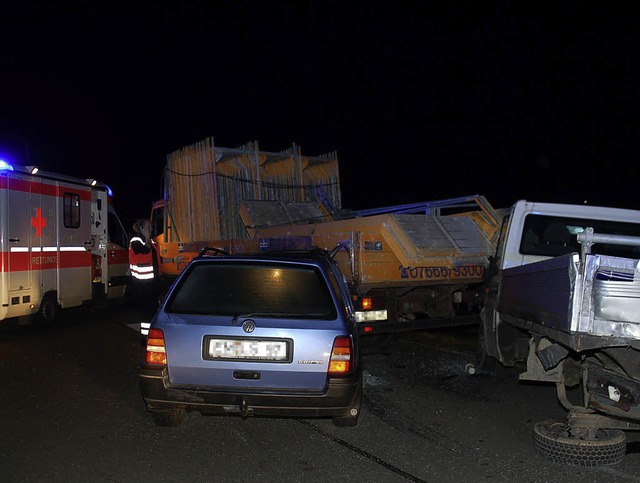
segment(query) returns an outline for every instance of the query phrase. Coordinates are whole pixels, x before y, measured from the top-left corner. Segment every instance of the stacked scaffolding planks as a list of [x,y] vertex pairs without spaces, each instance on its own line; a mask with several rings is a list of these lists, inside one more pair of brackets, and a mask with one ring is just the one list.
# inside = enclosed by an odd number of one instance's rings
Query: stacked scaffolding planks
[[302,155],[300,147],[293,145],[284,151],[276,152],[260,151],[258,142],[251,142],[236,148],[223,148],[215,146],[213,136],[169,154],[165,171],[165,205],[173,222],[173,238],[184,242],[246,238],[250,236],[240,217],[240,206],[242,202],[251,200],[318,203],[324,211],[340,210],[341,204],[338,160],[336,152],[311,157]]

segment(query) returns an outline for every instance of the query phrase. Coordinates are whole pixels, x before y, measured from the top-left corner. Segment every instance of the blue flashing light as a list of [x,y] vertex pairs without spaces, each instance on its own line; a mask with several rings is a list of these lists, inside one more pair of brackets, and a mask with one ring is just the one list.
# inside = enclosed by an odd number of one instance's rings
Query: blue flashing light
[[0,159],[0,170],[6,170],[13,171],[13,167],[7,162],[3,160]]
[[112,197],[113,195],[113,193],[111,189],[108,185],[104,185],[107,187],[107,193],[109,197]]

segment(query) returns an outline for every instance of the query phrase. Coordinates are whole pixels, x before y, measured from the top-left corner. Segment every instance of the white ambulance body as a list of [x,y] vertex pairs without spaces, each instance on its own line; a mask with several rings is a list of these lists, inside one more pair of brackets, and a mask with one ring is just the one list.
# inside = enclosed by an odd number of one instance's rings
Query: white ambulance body
[[56,319],[59,309],[78,306],[84,303],[124,296],[128,278],[128,237],[110,202],[109,187],[99,182],[39,171],[32,167],[13,167],[0,160],[0,247],[3,255],[0,264],[0,321],[9,318],[37,314],[42,322],[51,322]]

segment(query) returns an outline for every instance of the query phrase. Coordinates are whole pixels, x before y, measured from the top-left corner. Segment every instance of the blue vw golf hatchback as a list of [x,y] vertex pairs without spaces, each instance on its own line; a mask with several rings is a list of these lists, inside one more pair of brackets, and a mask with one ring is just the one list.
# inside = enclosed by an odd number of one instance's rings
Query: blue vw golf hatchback
[[188,411],[217,414],[236,414],[241,416],[330,417],[337,426],[355,426],[359,418],[362,392],[362,374],[358,354],[358,343],[349,291],[343,276],[326,251],[263,253],[256,255],[209,255],[205,249],[204,254],[192,260],[169,290],[152,321],[146,344],[146,360],[138,369],[138,378],[143,398],[157,425],[178,426]]

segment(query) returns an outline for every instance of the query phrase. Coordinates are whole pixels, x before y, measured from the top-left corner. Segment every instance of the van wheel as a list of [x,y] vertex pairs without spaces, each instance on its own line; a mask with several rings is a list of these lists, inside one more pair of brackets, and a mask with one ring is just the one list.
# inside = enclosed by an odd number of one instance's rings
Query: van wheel
[[184,419],[186,414],[185,408],[179,408],[175,407],[168,410],[153,412],[152,415],[156,426],[173,427],[180,426]]
[[611,429],[571,429],[566,423],[547,420],[534,425],[533,446],[539,454],[554,462],[582,466],[588,466],[593,467],[618,463],[624,457],[626,449],[626,437],[623,431]]
[[60,314],[60,309],[55,292],[50,292],[45,294],[41,301],[37,316],[37,324],[43,327],[49,327],[59,320]]

